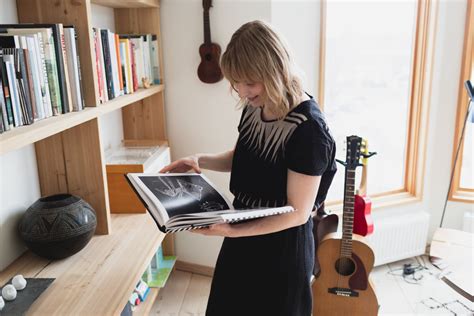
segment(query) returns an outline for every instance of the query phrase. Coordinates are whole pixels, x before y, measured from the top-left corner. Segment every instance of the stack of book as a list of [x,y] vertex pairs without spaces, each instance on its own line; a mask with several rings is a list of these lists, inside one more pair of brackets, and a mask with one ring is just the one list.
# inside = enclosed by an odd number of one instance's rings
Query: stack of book
[[96,69],[98,80],[99,102],[104,103],[122,95],[132,93],[140,88],[146,88],[152,84],[161,84],[157,35],[151,34],[130,35],[120,34],[116,34],[107,29],[103,29],[93,28],[94,47],[96,54]]
[[164,256],[163,253],[162,247],[160,246],[142,277],[149,287],[156,287],[161,288],[165,286],[166,282],[172,271],[174,265],[176,261],[176,256]]
[[65,113],[83,110],[84,104],[79,57],[77,47],[77,34],[74,26],[64,26],[60,24],[0,24],[0,133],[19,126],[31,124],[38,120]]

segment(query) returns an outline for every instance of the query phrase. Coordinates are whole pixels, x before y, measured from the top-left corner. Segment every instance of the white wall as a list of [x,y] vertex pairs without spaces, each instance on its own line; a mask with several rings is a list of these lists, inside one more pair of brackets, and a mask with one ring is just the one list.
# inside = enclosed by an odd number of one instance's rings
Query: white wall
[[[235,144],[237,137],[237,126],[240,115],[235,109],[236,100],[230,93],[228,81],[223,80],[215,84],[204,84],[197,78],[197,69],[200,62],[199,47],[203,42],[203,14],[201,1],[171,0],[161,0],[161,19],[165,80],[165,94],[167,126],[171,149],[173,159],[199,152],[217,152],[231,149]],[[214,1],[210,13],[211,40],[219,44],[223,52],[234,31],[245,22],[257,19],[270,21],[271,15],[270,0],[254,1],[241,1],[221,0]],[[189,233],[175,234],[177,254],[181,260],[213,267],[222,239],[215,237],[207,238],[200,235]],[[228,188],[229,175],[211,172],[204,173],[231,198]]]
[[[161,0],[161,6],[164,64],[166,84],[165,94],[167,123],[173,159],[199,152],[219,152],[231,148],[236,141],[239,112],[234,110],[236,100],[230,95],[228,84],[224,81],[212,85],[200,83],[196,73],[200,60],[198,49],[203,40],[201,1],[177,0]],[[404,211],[408,212],[423,209],[432,215],[431,234],[438,225],[449,180],[449,169],[452,149],[456,103],[466,4],[465,0],[442,0],[439,9],[437,48],[431,102],[424,195],[423,201],[417,204],[376,211],[374,217],[393,212]],[[319,13],[317,1],[263,0],[247,1],[215,0],[210,14],[212,39],[221,45],[223,52],[233,32],[243,23],[257,19],[264,19],[275,25],[287,39],[294,51],[297,62],[305,73],[306,90],[316,96],[319,50]],[[0,156],[0,271],[25,250],[17,236],[16,226],[24,210],[40,196],[34,149],[31,145],[16,151]],[[177,252],[181,260],[213,267],[222,238],[205,237],[189,233],[176,234]],[[118,144],[122,138],[121,112],[117,111],[100,119],[102,142],[104,148]],[[464,210],[472,210],[472,204],[449,203],[444,227],[460,228]],[[93,6],[92,10],[94,26],[114,29],[112,9]],[[13,23],[17,21],[15,0],[2,0],[0,23]],[[205,172],[231,198],[228,188],[229,175]]]

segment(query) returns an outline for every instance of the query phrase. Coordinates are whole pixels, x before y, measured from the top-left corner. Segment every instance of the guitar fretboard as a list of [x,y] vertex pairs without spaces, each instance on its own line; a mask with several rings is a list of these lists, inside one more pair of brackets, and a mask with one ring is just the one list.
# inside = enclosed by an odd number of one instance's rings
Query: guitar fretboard
[[203,14],[204,26],[204,43],[207,44],[211,44],[211,38],[210,27],[209,12],[208,10],[204,10]]
[[344,203],[342,231],[343,231],[341,245],[341,257],[351,257],[352,253],[352,236],[353,232],[354,210],[355,181],[355,169],[346,168],[345,182]]

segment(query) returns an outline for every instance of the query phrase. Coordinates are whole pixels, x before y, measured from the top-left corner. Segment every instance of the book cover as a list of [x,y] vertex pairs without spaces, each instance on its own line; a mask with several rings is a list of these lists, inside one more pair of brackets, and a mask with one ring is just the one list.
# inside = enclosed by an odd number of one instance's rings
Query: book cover
[[256,218],[281,214],[295,210],[290,206],[281,207],[239,210],[233,209],[232,205],[204,175],[191,173],[177,174],[162,174],[128,173],[126,177],[137,195],[140,198],[162,232],[171,233],[198,228],[202,228],[219,223],[233,223]]

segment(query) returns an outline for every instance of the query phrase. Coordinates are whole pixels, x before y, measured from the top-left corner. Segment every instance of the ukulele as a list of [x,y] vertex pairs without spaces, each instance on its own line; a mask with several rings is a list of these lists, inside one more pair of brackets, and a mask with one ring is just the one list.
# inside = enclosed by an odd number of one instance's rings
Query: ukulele
[[203,7],[204,29],[204,43],[200,45],[199,51],[201,58],[201,62],[198,67],[198,76],[201,81],[205,83],[215,83],[221,80],[223,77],[219,64],[221,49],[219,45],[211,42],[210,26],[209,17],[209,10],[212,5],[212,0],[203,0]]
[[363,236],[366,236],[373,233],[374,227],[373,220],[371,214],[371,208],[372,204],[371,200],[367,194],[367,184],[368,162],[368,158],[376,154],[376,152],[368,152],[368,141],[363,139],[362,142],[362,173],[360,185],[355,196],[354,207],[354,224],[353,233]]
[[343,215],[342,238],[335,233],[328,234],[320,244],[317,253],[320,265],[320,273],[312,285],[313,293],[313,316],[340,315],[377,315],[378,309],[378,302],[368,277],[374,263],[374,254],[371,248],[363,241],[363,237],[353,234],[353,226],[355,183],[355,168],[360,165],[360,148],[362,140],[359,136],[347,136],[347,151],[346,162],[337,161],[345,166],[345,185]]

